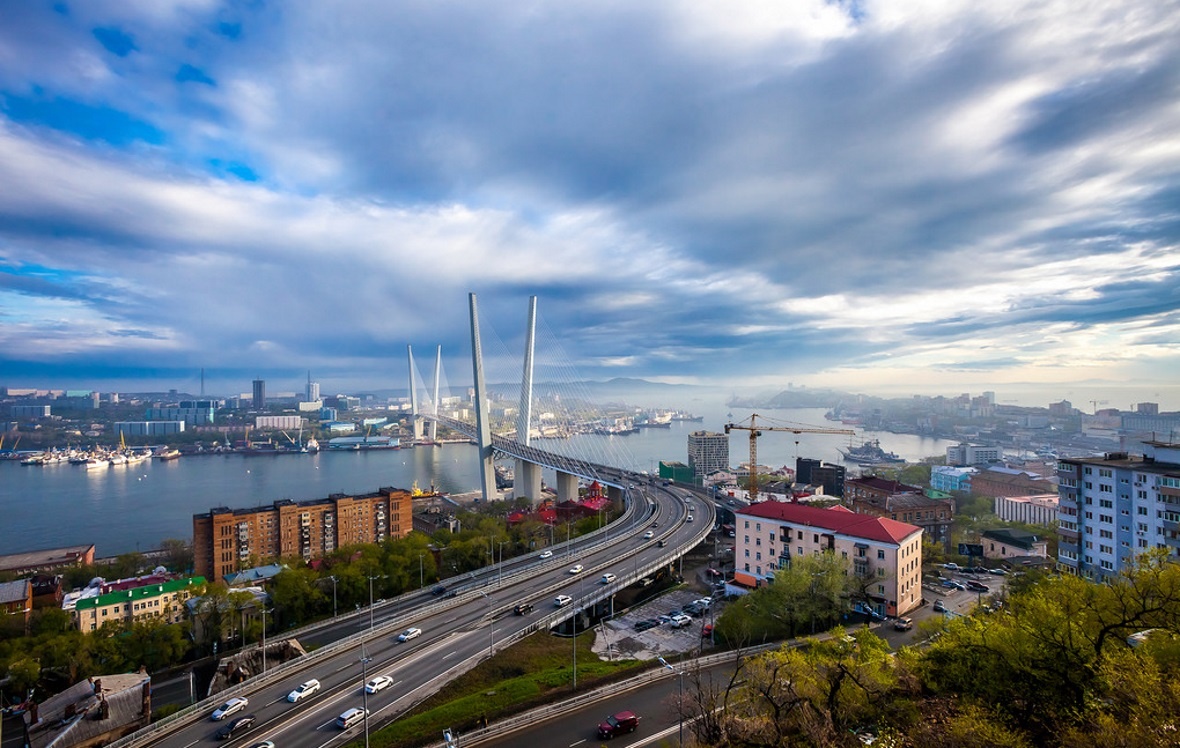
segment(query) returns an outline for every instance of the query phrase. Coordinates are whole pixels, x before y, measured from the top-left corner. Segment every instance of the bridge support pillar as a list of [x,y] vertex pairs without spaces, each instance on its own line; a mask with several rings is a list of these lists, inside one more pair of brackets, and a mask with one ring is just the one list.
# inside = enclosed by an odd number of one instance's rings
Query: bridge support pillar
[[513,494],[515,498],[526,497],[535,505],[541,501],[542,479],[542,468],[537,464],[519,459],[515,461]]
[[611,501],[613,509],[617,511],[622,511],[624,508],[624,490],[618,487],[608,485],[606,488],[606,495]]
[[559,471],[556,476],[557,480],[556,490],[558,502],[569,501],[575,501],[579,499],[578,487],[579,481],[578,476],[568,473],[564,473]]

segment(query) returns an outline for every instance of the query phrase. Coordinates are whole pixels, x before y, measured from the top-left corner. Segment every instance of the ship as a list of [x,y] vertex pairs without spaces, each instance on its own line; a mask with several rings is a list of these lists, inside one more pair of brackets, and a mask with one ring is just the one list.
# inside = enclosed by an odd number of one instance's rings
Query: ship
[[397,449],[401,446],[399,438],[394,436],[359,436],[357,437],[336,437],[329,440],[328,447],[332,450],[364,450],[387,449]]
[[881,448],[878,440],[874,439],[857,446],[851,446],[847,449],[838,449],[846,461],[861,465],[892,465],[903,464],[906,460],[895,453],[886,451]]
[[154,456],[158,459],[163,460],[170,460],[179,458],[181,454],[179,450],[174,448],[165,447],[158,450]]

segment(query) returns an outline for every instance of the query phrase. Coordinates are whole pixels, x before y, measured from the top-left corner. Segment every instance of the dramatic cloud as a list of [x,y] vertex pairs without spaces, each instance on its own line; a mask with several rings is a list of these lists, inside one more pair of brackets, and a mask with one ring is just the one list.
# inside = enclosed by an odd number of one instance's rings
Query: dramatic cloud
[[795,383],[918,390],[1091,379],[1173,389],[1180,346],[1180,16],[1171,2],[876,2],[603,3],[347,2],[283,5],[146,0],[127,3],[21,3],[7,9],[0,40],[0,385],[190,388],[201,366],[228,391],[242,391],[256,374],[294,390],[309,368],[327,389],[405,387],[404,345],[442,346],[453,383],[469,378],[466,293],[476,291],[494,345],[518,356],[527,296],[539,295],[542,322],[585,377],[626,376],[733,386]]

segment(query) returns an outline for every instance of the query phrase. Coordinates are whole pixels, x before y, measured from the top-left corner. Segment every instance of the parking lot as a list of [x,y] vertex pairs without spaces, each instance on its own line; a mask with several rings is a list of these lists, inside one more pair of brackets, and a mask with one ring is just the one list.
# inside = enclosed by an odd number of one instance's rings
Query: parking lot
[[706,595],[698,591],[685,589],[674,591],[646,603],[613,620],[602,623],[593,649],[602,656],[647,659],[669,653],[688,652],[703,645],[707,648],[710,643],[707,637],[702,641],[702,628],[711,622],[718,611],[716,603],[710,605],[710,610],[700,611],[697,616],[688,616],[686,622],[678,626],[672,619],[675,613],[684,613],[685,607]]

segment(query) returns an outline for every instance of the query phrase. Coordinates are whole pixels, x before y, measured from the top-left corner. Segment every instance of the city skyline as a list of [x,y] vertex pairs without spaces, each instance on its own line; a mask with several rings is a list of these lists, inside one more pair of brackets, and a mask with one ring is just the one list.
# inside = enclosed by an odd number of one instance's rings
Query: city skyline
[[26,3],[7,8],[0,49],[0,385],[197,392],[201,368],[211,372],[211,392],[258,378],[298,392],[309,368],[327,393],[405,387],[404,346],[413,344],[421,367],[440,344],[454,385],[470,376],[466,293],[476,291],[493,339],[510,353],[521,347],[527,296],[538,295],[541,324],[591,381],[621,377],[729,388],[829,387],[872,394],[1055,391],[1085,408],[1091,398],[1179,407],[1180,267],[1175,216],[1180,192],[1179,19],[1166,4],[1075,5],[860,2],[604,5],[587,3],[417,5],[361,2],[272,8],[179,0],[166,3]]

